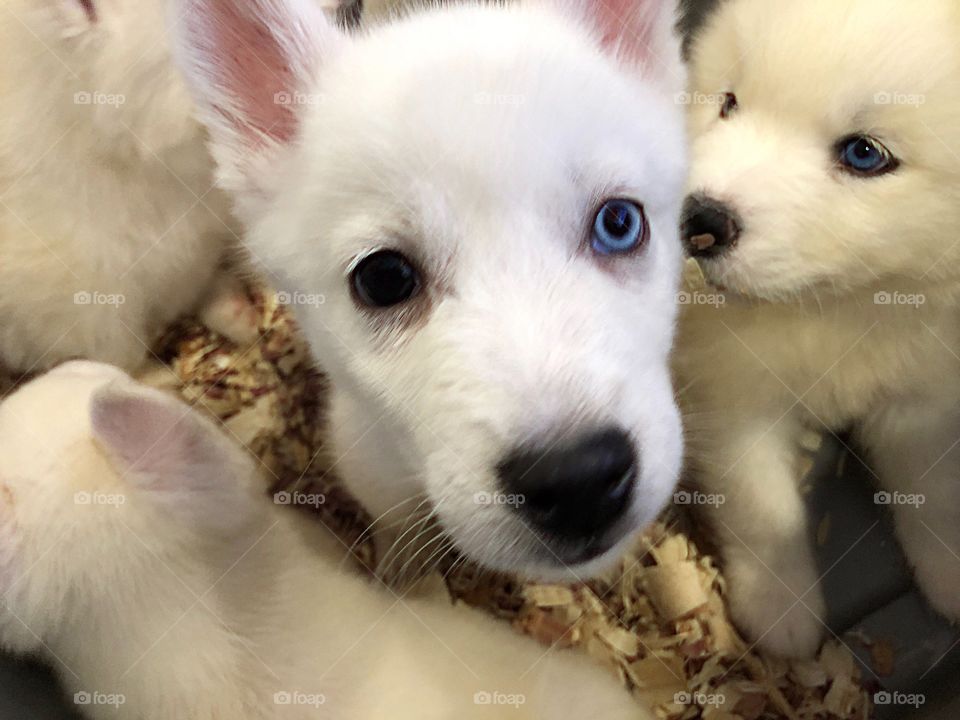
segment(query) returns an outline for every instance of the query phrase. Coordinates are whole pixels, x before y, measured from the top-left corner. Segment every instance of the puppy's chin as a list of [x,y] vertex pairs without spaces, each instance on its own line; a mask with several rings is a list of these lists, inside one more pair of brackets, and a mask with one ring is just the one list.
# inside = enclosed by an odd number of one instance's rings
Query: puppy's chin
[[640,534],[640,530],[625,536],[607,549],[597,554],[591,553],[578,562],[571,557],[569,562],[561,557],[539,557],[514,571],[521,578],[532,581],[554,583],[578,583],[604,576],[617,568],[621,559],[635,543]]
[[[877,285],[877,275],[856,278],[849,272],[829,272],[829,267],[817,272],[802,272],[797,269],[778,271],[777,268],[788,266],[782,258],[758,260],[735,251],[728,256],[698,261],[708,293],[715,292],[723,295],[726,300],[739,300],[750,303],[763,303],[775,305],[822,302],[832,298],[842,298],[852,293],[872,291]],[[892,281],[880,287],[903,287]]]
[[475,546],[460,543],[456,533],[448,533],[459,551],[471,560],[488,569],[515,575],[525,580],[544,582],[571,583],[583,582],[603,575],[614,569],[623,556],[634,544],[642,531],[640,527],[632,525],[611,533],[603,539],[591,542],[554,541],[548,538],[535,537],[528,529],[520,530],[525,537],[521,542],[507,544],[505,547]]
[[723,295],[725,299],[737,299],[747,302],[772,304],[794,302],[804,293],[804,287],[795,284],[787,285],[782,283],[782,278],[771,277],[768,273],[755,272],[733,254],[728,258],[701,260],[699,263],[707,288],[706,292],[715,292]]

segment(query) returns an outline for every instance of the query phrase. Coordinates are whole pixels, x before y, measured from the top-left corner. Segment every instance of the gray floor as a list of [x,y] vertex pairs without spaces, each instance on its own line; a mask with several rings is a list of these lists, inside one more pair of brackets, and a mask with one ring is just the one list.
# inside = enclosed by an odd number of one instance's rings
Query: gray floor
[[[811,529],[828,526],[819,554],[829,606],[828,625],[859,656],[866,681],[879,692],[887,691],[893,699],[904,700],[903,695],[923,696],[924,703],[916,709],[903,704],[878,705],[876,716],[881,719],[912,718],[935,720],[958,717],[944,708],[955,705],[960,699],[960,632],[930,610],[915,588],[884,509],[874,504],[874,488],[869,481],[870,474],[855,454],[846,452],[840,441],[829,440],[818,461],[817,480],[810,497]],[[869,642],[893,649],[893,668],[884,668],[885,662],[875,660]],[[844,477],[836,478],[836,467],[842,459]]]

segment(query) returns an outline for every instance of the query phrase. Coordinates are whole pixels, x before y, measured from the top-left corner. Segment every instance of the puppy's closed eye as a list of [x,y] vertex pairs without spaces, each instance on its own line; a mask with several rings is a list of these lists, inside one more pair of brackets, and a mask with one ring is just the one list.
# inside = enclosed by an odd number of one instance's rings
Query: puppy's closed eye
[[91,23],[95,23],[98,19],[96,6],[93,0],[77,0],[84,11],[87,15],[88,18]]

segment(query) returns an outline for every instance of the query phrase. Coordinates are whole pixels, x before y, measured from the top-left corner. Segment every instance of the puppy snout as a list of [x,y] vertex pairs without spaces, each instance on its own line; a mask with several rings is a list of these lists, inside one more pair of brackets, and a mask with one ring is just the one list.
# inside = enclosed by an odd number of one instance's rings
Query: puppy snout
[[629,507],[639,463],[629,434],[617,428],[607,428],[597,433],[577,438],[571,442],[552,448],[521,448],[511,454],[497,467],[504,490],[521,498],[516,507],[536,528],[568,540],[586,540],[596,538],[623,517]]
[[709,258],[718,256],[736,244],[741,232],[741,223],[735,211],[724,203],[704,195],[689,196],[684,205],[682,235],[688,254],[693,257]]

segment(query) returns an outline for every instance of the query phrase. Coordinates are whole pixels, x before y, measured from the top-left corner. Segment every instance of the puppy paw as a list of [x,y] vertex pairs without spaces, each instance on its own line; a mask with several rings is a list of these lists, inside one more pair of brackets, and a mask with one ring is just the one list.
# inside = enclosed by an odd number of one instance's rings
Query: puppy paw
[[261,316],[259,311],[250,299],[245,289],[240,281],[230,276],[223,276],[217,280],[214,288],[200,312],[200,319],[208,328],[224,336],[238,346],[245,349],[255,344],[261,336],[260,325]]
[[933,608],[940,614],[953,621],[960,621],[960,541],[957,537],[956,525],[940,527],[928,521],[927,526],[916,524],[907,533],[901,525],[900,531],[904,549],[913,568],[917,584]]
[[727,562],[725,571],[727,582],[729,608],[734,621],[749,641],[767,653],[783,658],[800,659],[813,657],[822,643],[824,626],[820,619],[825,616],[825,603],[813,568],[799,565],[789,569],[766,567],[757,559],[742,557]]

